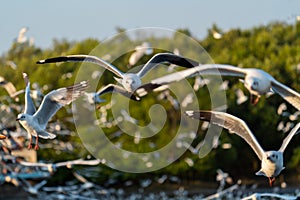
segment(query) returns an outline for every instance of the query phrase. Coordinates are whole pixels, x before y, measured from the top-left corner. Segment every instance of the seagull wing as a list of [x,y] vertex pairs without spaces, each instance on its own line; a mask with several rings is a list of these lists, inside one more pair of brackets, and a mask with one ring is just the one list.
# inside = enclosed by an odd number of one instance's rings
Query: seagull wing
[[141,78],[149,71],[154,67],[161,63],[165,62],[188,68],[191,68],[199,65],[199,63],[198,62],[191,59],[180,56],[175,54],[169,53],[159,53],[155,55],[143,66],[143,68],[136,74]]
[[94,160],[90,160],[76,159],[78,160],[74,160],[62,162],[56,163],[56,166],[59,167],[70,165],[96,165],[100,164],[100,160],[98,159]]
[[26,73],[23,73],[23,77],[26,85],[25,92],[25,106],[24,113],[26,114],[33,115],[36,111],[36,109],[32,99],[30,95],[30,83],[28,77]]
[[[205,64],[203,65],[199,65],[199,66],[169,74],[165,76],[155,79],[153,79],[150,83],[146,84],[145,83],[145,87],[154,89],[163,85],[165,85],[169,84],[173,82],[178,82],[186,78],[195,77],[193,76],[200,75],[219,75],[230,76],[245,77],[246,71],[246,70],[241,68],[229,65],[219,64]],[[144,91],[148,89],[143,89],[144,86],[140,86],[136,91],[139,96],[144,96],[148,93]]]
[[289,134],[284,140],[282,144],[282,145],[279,150],[280,152],[284,152],[284,151],[294,135],[298,134],[299,131],[298,130],[300,127],[300,121],[291,131]]
[[49,120],[61,107],[69,104],[80,96],[81,96],[88,86],[88,82],[87,81],[83,81],[79,83],[72,86],[67,87],[54,90],[47,94],[44,98],[39,108],[35,114],[33,116],[37,119],[41,126],[46,126]]
[[85,55],[71,55],[67,56],[55,57],[43,60],[40,60],[35,63],[40,64],[50,63],[63,62],[88,62],[96,64],[110,71],[116,75],[123,78],[123,74],[125,74],[119,70],[114,66],[107,62],[95,56]]
[[205,121],[209,121],[214,124],[225,128],[233,132],[243,138],[251,147],[255,152],[259,158],[261,160],[262,160],[264,152],[260,145],[257,141],[253,134],[244,121],[234,116],[227,113],[214,111],[186,111],[187,115],[193,118],[198,119]]
[[297,109],[300,110],[300,94],[283,84],[274,79],[271,81],[272,89],[273,91],[279,94],[283,98]]
[[119,85],[109,84],[98,91],[97,94],[100,96],[107,93],[112,92],[114,92],[122,94],[124,96],[136,101],[139,101],[140,99],[140,98],[136,96],[132,93],[129,92],[122,87],[118,86]]
[[0,85],[4,88],[5,88],[8,93],[10,97],[14,97],[14,94],[17,92],[15,87],[12,83],[7,81],[3,79],[3,77],[1,77],[2,79],[1,78]]
[[43,163],[35,163],[23,161],[21,161],[18,163],[24,166],[33,167],[48,167],[52,165],[53,164]]

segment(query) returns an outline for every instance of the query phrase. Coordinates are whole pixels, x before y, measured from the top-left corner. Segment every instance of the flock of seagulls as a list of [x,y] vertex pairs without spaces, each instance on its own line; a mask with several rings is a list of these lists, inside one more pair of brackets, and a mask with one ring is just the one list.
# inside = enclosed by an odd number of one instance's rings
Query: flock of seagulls
[[[202,75],[233,76],[241,79],[245,87],[250,93],[250,100],[253,105],[257,104],[261,96],[274,93],[278,94],[284,99],[298,110],[300,110],[300,94],[278,81],[268,73],[260,69],[254,68],[242,68],[230,65],[220,64],[200,64],[195,61],[178,55],[167,53],[160,53],[153,56],[143,67],[138,73],[123,73],[115,67],[101,59],[94,56],[82,55],[75,55],[45,59],[37,62],[39,64],[58,62],[91,62],[97,64],[113,73],[120,78],[115,78],[123,87],[111,84],[104,87],[101,91],[96,93],[100,96],[107,92],[117,92],[123,94],[128,97],[138,100],[150,92],[161,88],[166,89],[169,84],[180,81],[184,79]],[[256,173],[256,175],[262,175],[268,177],[271,187],[274,183],[275,179],[283,169],[283,153],[289,142],[299,129],[300,124],[296,125],[284,141],[281,148],[277,151],[264,151],[255,138],[253,134],[242,120],[236,117],[226,113],[207,111],[187,111],[186,114],[191,117],[210,122],[234,132],[245,140],[253,149],[261,161],[261,170]],[[141,78],[154,67],[162,62],[166,62],[184,67],[188,69],[175,72],[152,80],[148,83],[142,84]],[[237,104],[241,104],[248,99],[241,90],[236,91],[238,97]],[[219,88],[223,90],[228,90],[228,81],[223,84]]]
[[[231,76],[239,78],[250,94],[250,102],[254,105],[258,103],[261,96],[276,93],[299,111],[293,114],[287,112],[287,106],[283,103],[276,112],[280,115],[288,115],[293,122],[298,118],[300,110],[300,94],[277,80],[268,73],[260,69],[252,68],[242,68],[235,66],[223,64],[203,64],[188,58],[172,53],[157,53],[137,72],[123,72],[105,60],[95,56],[85,55],[70,55],[44,59],[36,62],[38,64],[43,64],[61,62],[86,62],[98,65],[114,74],[119,85],[111,83],[103,87],[96,92],[87,92],[89,84],[87,80],[73,85],[60,88],[51,91],[44,96],[38,89],[34,96],[27,73],[22,73],[26,89],[17,91],[13,84],[0,77],[0,85],[5,88],[12,99],[19,102],[18,95],[25,93],[24,111],[18,115],[16,119],[27,132],[29,140],[28,149],[32,149],[32,143],[35,142],[35,150],[39,149],[39,138],[55,140],[56,134],[49,132],[49,122],[59,109],[71,103],[83,95],[90,104],[100,104],[105,101],[100,96],[112,92],[117,92],[135,101],[139,101],[150,92],[162,91],[156,98],[168,100],[175,109],[184,108],[195,100],[192,95],[187,95],[182,103],[178,102],[167,89],[170,84],[186,79],[195,78],[193,89],[197,91],[206,84],[210,83],[210,79],[203,79],[202,75],[221,76]],[[204,121],[202,129],[206,129],[209,123],[225,128],[244,139],[256,154],[261,162],[261,169],[255,174],[268,177],[270,186],[274,185],[275,179],[284,168],[283,154],[292,138],[297,134],[300,127],[300,123],[290,126],[291,131],[284,140],[279,150],[265,151],[260,145],[252,132],[242,119],[227,113],[215,111],[195,111],[191,110],[184,113],[189,117]],[[46,177],[56,171],[58,167],[71,167],[75,165],[98,165],[105,162],[105,160],[85,160],[81,159],[59,163],[53,163],[29,162],[12,158],[13,162],[27,168],[37,168],[41,171],[49,173]],[[183,67],[184,69],[156,78],[147,83],[142,83],[142,78],[152,69],[162,63]],[[3,180],[13,182],[17,185],[22,184],[29,193],[36,194],[42,188],[46,191],[51,189],[43,186],[48,182],[42,181],[34,187],[29,184],[27,180],[18,181],[19,176],[8,176]],[[103,116],[99,123],[106,123],[106,127],[111,127],[125,120],[137,125],[137,119],[132,118],[125,110],[121,111],[122,116],[109,124],[106,118],[107,108],[99,106]],[[216,195],[223,195],[238,188],[239,183],[224,191],[225,184],[233,184],[228,174],[219,169],[217,179],[221,183]],[[135,65],[142,56],[152,54],[153,50],[148,43],[144,43],[135,50],[129,60],[129,66]],[[237,97],[237,106],[245,102],[249,99],[240,88],[235,91]],[[195,148],[187,144],[178,142],[178,147],[184,147],[196,155],[203,144],[199,143]],[[80,190],[87,188],[101,188],[92,184],[79,175],[75,173],[75,177],[85,184]],[[1,131],[0,136],[0,141],[4,149],[5,140],[11,140],[10,131]],[[219,90],[229,90],[228,81],[224,81]],[[148,181],[141,183],[141,188],[146,188],[152,183]],[[186,157],[185,162],[190,166],[194,165],[194,161]],[[140,142],[140,133],[136,132],[135,144]],[[40,98],[40,106],[36,108],[34,102]],[[223,36],[213,32],[215,39],[219,39]],[[28,30],[24,30],[20,34],[20,42],[24,40],[21,36]],[[5,159],[1,158],[2,162],[8,159],[7,154]],[[14,171],[7,166],[6,170]],[[159,181],[165,182],[165,177]],[[196,137],[195,133],[190,137]],[[17,142],[15,146],[21,146]],[[218,141],[214,142],[218,146]],[[120,136],[119,132],[116,137]]]

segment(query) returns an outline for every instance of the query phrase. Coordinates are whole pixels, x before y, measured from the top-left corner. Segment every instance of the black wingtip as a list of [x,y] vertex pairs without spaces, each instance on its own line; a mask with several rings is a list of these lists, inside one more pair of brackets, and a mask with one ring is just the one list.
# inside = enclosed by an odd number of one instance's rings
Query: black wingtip
[[[63,57],[55,57],[42,60],[37,61],[36,64],[42,64],[51,63],[64,62],[68,62],[69,60],[69,58],[65,56],[61,56]],[[76,62],[77,60],[81,61],[81,59],[77,59]]]
[[35,63],[37,64],[44,64],[45,62],[45,60],[40,60]]
[[190,111],[185,111],[185,114],[190,117],[196,119],[198,119],[204,121],[211,121],[211,119],[213,115],[214,114],[210,111],[206,111],[202,110],[198,111],[188,110]]
[[166,61],[172,64],[173,64],[184,67],[188,68],[192,68],[198,66],[199,66],[199,62],[196,61],[182,56],[170,53],[159,53],[153,56],[153,63],[158,63]]
[[130,96],[130,100],[131,99],[135,101],[141,101],[141,98],[137,97],[137,96],[133,94]]

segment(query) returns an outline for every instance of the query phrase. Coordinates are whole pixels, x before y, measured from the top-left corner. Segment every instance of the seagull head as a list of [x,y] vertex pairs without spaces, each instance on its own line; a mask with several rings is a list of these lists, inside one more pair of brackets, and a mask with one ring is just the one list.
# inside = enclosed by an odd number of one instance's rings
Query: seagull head
[[260,94],[259,89],[260,91],[260,80],[255,77],[249,76],[251,77],[246,77],[244,83],[245,87],[249,90],[251,94],[259,95]]
[[277,151],[269,151],[267,152],[266,153],[266,158],[269,162],[274,163],[277,165],[278,164],[281,162],[282,162],[282,153]]
[[125,74],[122,80],[122,84],[125,89],[130,92],[134,92],[137,88],[141,86],[141,81],[140,79],[136,74],[132,73],[127,73],[129,74]]
[[22,113],[21,114],[17,114],[19,115],[17,116],[16,121],[25,121],[26,119],[26,114]]
[[264,155],[262,160],[260,172],[259,170],[256,174],[257,175],[262,175],[268,177],[277,177],[284,168],[283,163],[283,156],[282,152],[276,151],[266,151]]
[[267,93],[270,92],[271,86],[271,80],[270,82],[271,77],[270,75],[262,70],[256,69],[250,69],[248,73],[245,78],[244,84],[245,86],[250,92],[252,94],[259,96]]

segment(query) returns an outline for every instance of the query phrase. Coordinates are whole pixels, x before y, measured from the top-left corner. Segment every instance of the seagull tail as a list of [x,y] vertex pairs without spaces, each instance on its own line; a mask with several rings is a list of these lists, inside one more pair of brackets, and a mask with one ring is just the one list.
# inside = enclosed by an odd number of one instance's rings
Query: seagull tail
[[40,138],[47,139],[53,139],[57,136],[56,135],[45,131],[41,132],[39,132],[38,135]]

